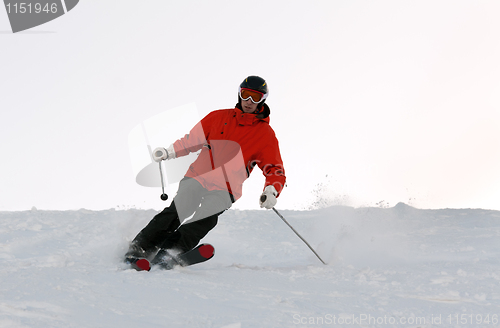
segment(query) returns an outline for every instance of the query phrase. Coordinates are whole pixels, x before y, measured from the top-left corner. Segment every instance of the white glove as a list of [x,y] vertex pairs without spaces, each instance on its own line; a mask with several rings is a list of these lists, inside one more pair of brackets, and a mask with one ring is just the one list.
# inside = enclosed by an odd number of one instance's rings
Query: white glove
[[154,161],[159,162],[163,160],[168,160],[173,159],[176,157],[173,145],[172,145],[167,149],[166,149],[162,147],[155,148],[152,155]]
[[274,187],[275,186],[269,185],[264,190],[259,200],[261,208],[265,207],[267,209],[271,209],[275,206],[277,202],[277,198],[275,197],[279,194],[278,193]]

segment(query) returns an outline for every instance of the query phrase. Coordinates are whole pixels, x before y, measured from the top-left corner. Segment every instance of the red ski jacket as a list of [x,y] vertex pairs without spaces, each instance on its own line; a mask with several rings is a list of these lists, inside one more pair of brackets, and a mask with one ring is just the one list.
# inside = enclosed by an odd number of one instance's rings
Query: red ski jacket
[[273,185],[280,194],[285,185],[286,179],[278,141],[273,130],[269,124],[269,107],[264,103],[263,114],[255,114],[245,113],[238,108],[217,110],[210,113],[201,120],[189,133],[174,143],[174,148],[177,158],[201,150],[197,159],[191,164],[185,176],[197,179],[207,190],[228,190],[236,201],[242,196],[242,184],[249,176],[256,165],[261,169],[266,179],[265,186]]

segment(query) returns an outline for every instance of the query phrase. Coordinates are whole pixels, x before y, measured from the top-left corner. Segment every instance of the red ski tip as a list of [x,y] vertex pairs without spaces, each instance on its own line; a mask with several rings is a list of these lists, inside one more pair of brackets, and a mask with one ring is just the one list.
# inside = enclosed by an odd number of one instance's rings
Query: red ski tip
[[199,252],[202,257],[207,258],[207,259],[212,257],[214,254],[214,248],[212,245],[206,244],[208,245],[204,245],[199,248]]
[[149,261],[145,259],[138,259],[134,264],[137,268],[141,270],[148,271],[151,269]]

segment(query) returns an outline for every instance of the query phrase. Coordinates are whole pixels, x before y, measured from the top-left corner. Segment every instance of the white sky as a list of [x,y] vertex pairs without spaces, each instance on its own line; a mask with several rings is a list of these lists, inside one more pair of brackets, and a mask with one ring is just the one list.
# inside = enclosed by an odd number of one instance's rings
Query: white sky
[[[161,208],[167,204],[159,199],[160,189],[136,185],[129,154],[128,135],[133,128],[149,118],[178,106],[195,103],[202,116],[214,109],[233,107],[237,100],[237,86],[247,75],[259,75],[267,79],[270,89],[271,123],[279,138],[289,184],[278,201],[278,208],[302,209],[315,200],[318,190],[328,199],[355,206],[373,206],[380,202],[392,206],[401,201],[422,208],[466,207],[500,209],[500,1],[167,1],[151,0],[146,4],[129,0],[113,1],[82,0],[72,11],[58,19],[22,33],[12,34],[6,12],[0,8],[0,210],[50,209]],[[260,171],[255,170],[235,208],[257,208],[263,181]],[[166,147],[175,140],[165,140]]]

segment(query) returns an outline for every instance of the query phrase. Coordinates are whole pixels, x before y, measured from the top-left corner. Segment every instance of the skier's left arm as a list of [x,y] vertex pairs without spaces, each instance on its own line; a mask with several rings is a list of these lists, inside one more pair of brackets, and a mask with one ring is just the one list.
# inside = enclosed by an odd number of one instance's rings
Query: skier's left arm
[[266,179],[263,193],[260,199],[260,206],[270,209],[276,205],[277,199],[281,193],[286,183],[286,179],[285,172],[277,138],[274,133],[261,152],[261,160],[257,162]]

